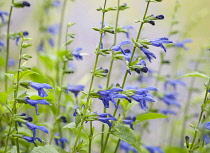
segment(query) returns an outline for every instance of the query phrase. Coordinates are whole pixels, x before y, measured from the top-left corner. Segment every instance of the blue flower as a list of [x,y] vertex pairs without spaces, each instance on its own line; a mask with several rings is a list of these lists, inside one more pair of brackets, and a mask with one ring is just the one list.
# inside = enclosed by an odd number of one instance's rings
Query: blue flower
[[143,52],[147,57],[150,62],[151,62],[152,57],[156,59],[156,56],[151,52],[145,48],[143,47],[141,47],[141,49]]
[[3,42],[1,40],[0,43],[0,52],[2,48],[5,48],[5,46]]
[[176,86],[179,84],[183,86],[186,86],[186,83],[184,81],[180,80],[167,80],[164,84],[164,89],[167,90],[167,87],[169,83],[172,87],[173,85],[173,87],[176,92]]
[[129,25],[127,26],[121,27],[126,30],[127,30],[126,35],[126,36],[129,40],[130,37],[129,30],[134,28],[132,27],[134,26]]
[[121,51],[125,56],[125,52],[122,48],[122,46],[127,44],[131,44],[131,42],[129,41],[124,41],[119,44],[110,48],[114,51]]
[[58,34],[60,29],[60,25],[58,24],[52,24],[54,25],[50,25],[47,29],[47,32],[51,34],[52,35],[57,35]]
[[39,126],[29,122],[26,122],[26,126],[32,131],[33,131],[33,137],[37,136],[36,135],[36,130],[38,129],[42,131],[47,134],[49,133],[47,128],[43,126]]
[[166,51],[166,49],[163,45],[163,43],[173,43],[173,42],[168,40],[168,38],[164,37],[156,39],[150,41],[151,45],[155,46],[156,47],[162,47],[160,48],[164,49],[165,53]]
[[[33,118],[31,117],[26,117],[23,119],[29,122],[32,122],[33,120]],[[18,121],[17,120],[18,125],[22,127],[22,122]],[[26,116],[26,114],[22,114],[19,116]]]
[[9,67],[15,66],[16,62],[14,59],[9,59],[8,62],[8,66],[11,66]]
[[5,22],[4,17],[4,16],[8,16],[9,14],[6,12],[0,10],[0,17],[2,21],[3,24]]
[[140,69],[136,68],[134,69],[139,75],[141,71],[145,73],[147,73],[148,69],[146,66],[146,62],[144,60],[140,60],[139,63],[135,64],[137,65],[141,65],[144,66],[144,67]]
[[48,96],[44,89],[42,88],[49,89],[53,89],[50,85],[45,83],[41,83],[31,82],[30,85],[31,87],[38,91],[38,95],[41,97],[47,97]]
[[135,122],[136,121],[136,117],[131,118],[133,119],[129,119],[129,118],[125,120],[123,120],[124,124],[126,124],[130,125],[130,128],[134,130],[132,122]]
[[193,42],[192,41],[192,39],[184,39],[186,40],[174,43],[174,46],[185,49],[185,50],[189,50],[188,49],[185,45],[187,43]]
[[37,147],[36,143],[34,142],[37,140],[42,143],[42,139],[38,138],[39,137],[34,137],[22,136],[22,138],[31,143],[35,143],[33,144]]
[[144,146],[149,152],[150,153],[164,153],[164,151],[158,146]]
[[209,144],[210,142],[210,138],[208,134],[204,134],[203,136],[203,140],[205,144]]
[[161,20],[165,19],[164,18],[164,15],[158,15],[154,18]]
[[76,117],[77,113],[77,109],[80,107],[77,105],[75,105],[74,110],[75,110],[73,114],[74,117]]
[[120,149],[125,150],[126,153],[130,153],[128,152],[131,151],[135,153],[138,153],[138,151],[130,144],[124,141],[120,141]]
[[115,87],[109,90],[99,91],[98,90],[98,94],[102,97],[98,99],[102,100],[103,103],[105,108],[109,108],[109,101],[111,101],[115,106],[116,109],[117,107],[116,103],[115,98],[123,98],[128,100],[129,102],[130,100],[127,96],[123,94],[120,94],[118,93],[124,90],[118,87]]
[[170,114],[175,115],[177,114],[175,111],[167,109],[162,109],[158,110],[163,114],[166,115]]
[[37,104],[49,105],[51,104],[44,99],[38,100],[31,100],[31,99],[27,97],[25,100],[25,102],[29,104],[34,107],[35,107],[36,111],[36,115],[40,115],[38,113],[38,108]]
[[83,60],[83,58],[79,52],[83,49],[81,48],[76,48],[72,53],[73,56],[78,60]]
[[61,5],[61,1],[57,0],[55,0],[51,2],[51,5],[55,7],[60,7]]
[[160,99],[168,105],[168,106],[173,105],[174,105],[180,108],[181,106],[179,102],[178,103],[176,96],[177,98],[177,93],[175,92],[166,92],[162,98],[158,98]]
[[67,89],[65,90],[72,92],[75,96],[76,98],[78,96],[79,92],[84,90],[85,86],[81,85],[77,85],[75,86],[68,84]]
[[60,138],[54,138],[55,142],[57,146],[61,146],[64,150],[65,146],[65,143],[68,143],[68,140],[65,138],[59,137],[61,136],[57,133],[56,132],[55,136]]
[[[99,116],[98,120],[104,123],[109,124],[107,125],[111,128],[112,125],[110,121],[108,120],[112,120],[116,121],[117,119],[108,113],[97,113],[98,117]],[[108,116],[108,117],[107,118],[107,116]]]
[[210,122],[205,122],[205,128],[208,130],[210,130]]

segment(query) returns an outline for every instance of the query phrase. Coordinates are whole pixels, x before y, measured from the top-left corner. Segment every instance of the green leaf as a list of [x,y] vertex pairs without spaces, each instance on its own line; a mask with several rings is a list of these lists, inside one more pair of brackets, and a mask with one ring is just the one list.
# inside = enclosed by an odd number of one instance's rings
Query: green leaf
[[64,126],[63,128],[74,129],[76,128],[75,122],[71,122],[73,123],[70,123]]
[[182,76],[177,78],[178,79],[185,77],[201,77],[207,79],[209,79],[210,77],[202,73],[195,71],[194,72],[188,73]]
[[55,148],[54,149],[52,145],[47,145],[45,146],[34,147],[34,149],[30,152],[33,153],[59,153]]
[[142,114],[136,117],[136,122],[140,122],[148,120],[156,119],[163,118],[167,118],[168,116],[162,114],[156,113],[145,113],[147,114]]
[[0,93],[0,103],[5,103],[6,102],[8,98],[8,94],[1,92]]
[[[30,75],[34,74],[38,74],[39,76],[39,73],[29,70],[21,72],[20,71],[19,75],[19,79],[24,78]],[[17,73],[15,76],[16,79],[18,77]]]
[[141,152],[141,150],[139,146],[140,146],[140,142],[139,142],[131,131],[130,128],[127,127],[120,123],[116,124],[111,130],[111,134],[115,136],[124,141],[125,141],[133,146],[140,152]]
[[78,126],[81,121],[81,116],[77,115],[75,118],[75,122],[76,128]]

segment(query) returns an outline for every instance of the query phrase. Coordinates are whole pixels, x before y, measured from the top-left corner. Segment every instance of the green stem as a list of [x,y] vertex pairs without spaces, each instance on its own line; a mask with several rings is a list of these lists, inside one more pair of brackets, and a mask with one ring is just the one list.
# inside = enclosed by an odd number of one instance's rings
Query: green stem
[[93,137],[92,139],[93,135],[92,126],[92,121],[90,121],[90,130],[89,143],[89,153],[91,153],[92,141]]
[[[114,37],[114,41],[112,46],[115,46],[117,41],[117,31],[119,18],[120,6],[120,0],[118,0],[117,5],[117,12],[116,17],[115,28]],[[112,57],[109,69],[109,72],[107,77],[106,88],[106,90],[109,86],[111,76],[114,60],[114,56],[113,58],[114,52],[113,50],[112,52]],[[101,153],[103,150],[104,134],[105,127],[104,123],[103,125],[102,123],[102,128],[101,143]],[[103,112],[106,113],[106,109],[105,107]]]
[[119,139],[117,143],[117,145],[115,149],[114,153],[117,153],[120,143],[121,140]]
[[[60,27],[57,43],[57,53],[60,52],[61,46],[61,42],[63,27],[64,16],[66,8],[67,2],[67,0],[64,0],[64,2],[62,6],[62,10],[60,20]],[[60,85],[59,79],[60,71],[60,64],[59,57],[57,58],[56,69],[56,81],[57,85]]]
[[[5,69],[5,73],[8,73],[8,65],[10,50],[9,51],[10,44],[10,37],[9,36],[10,32],[10,28],[11,18],[13,8],[11,5],[10,8],[8,20],[7,31],[7,35],[6,50],[6,58]],[[8,87],[8,80],[6,74],[4,80],[5,78],[5,91],[7,91]],[[12,0],[12,4],[14,1],[15,0]]]
[[[184,140],[186,129],[186,125],[187,117],[188,115],[191,102],[191,98],[192,96],[193,90],[191,90],[194,86],[195,81],[195,77],[193,77],[192,79],[191,77],[190,84],[190,91],[188,93],[187,98],[187,102],[184,108],[183,122],[181,132],[181,137],[180,146],[182,146],[183,148],[184,144],[185,138]],[[194,66],[194,71],[197,71],[198,68],[200,63],[201,62],[197,61],[195,67]],[[197,59],[201,59],[201,58],[203,54],[204,49],[203,49],[200,54],[199,58]]]
[[[95,76],[94,73],[92,75],[90,84],[88,93],[87,100],[85,106],[83,117],[81,121],[80,126],[79,128],[77,137],[73,148],[74,148],[73,152],[77,151],[76,150],[76,148],[79,138],[80,138],[80,134],[83,127],[83,124],[85,120],[85,116],[89,107],[90,94],[92,89],[93,84]],[[99,58],[99,54],[97,52],[96,55],[94,66],[93,73],[96,70]],[[103,11],[102,15],[102,19],[101,30],[103,29],[104,25],[105,11]],[[100,34],[100,39],[97,50],[98,51],[100,50],[100,46],[102,42],[102,39],[103,33]],[[107,0],[105,0],[104,3],[103,9],[107,8],[106,7]]]
[[[198,128],[202,120],[202,117],[204,112],[203,108],[205,105],[207,100],[208,90],[207,88],[206,91],[203,103],[201,107],[201,112],[200,113],[198,122],[196,128]],[[189,153],[193,153],[193,149],[194,145],[198,132],[199,131],[195,129],[195,131],[194,135],[193,140],[190,146]],[[209,78],[207,87],[209,87],[210,85],[210,78]]]
[[[138,33],[136,40],[137,41],[139,40],[140,36],[143,26],[143,24],[145,23],[141,22]],[[128,71],[126,71],[124,77],[122,84],[122,88],[124,88],[126,81],[128,73]],[[106,147],[110,134],[108,133],[105,140],[104,148],[102,153],[104,153],[106,148]],[[132,53],[129,63],[129,65],[130,65],[132,61],[137,47],[134,47]],[[143,18],[144,21],[145,18],[149,7],[150,1],[148,2],[147,3],[145,11]],[[116,107],[113,114],[114,118],[117,112],[117,108]],[[118,106],[119,106],[120,100],[118,100],[117,105]],[[109,128],[109,133],[111,129],[112,128]]]

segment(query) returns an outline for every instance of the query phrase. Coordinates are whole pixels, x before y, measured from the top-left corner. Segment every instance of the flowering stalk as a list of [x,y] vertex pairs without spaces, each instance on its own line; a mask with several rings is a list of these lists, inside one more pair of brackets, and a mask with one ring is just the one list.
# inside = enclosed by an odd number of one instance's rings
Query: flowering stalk
[[[140,37],[141,32],[144,24],[144,22],[141,22],[139,29],[138,34],[136,38],[136,41],[138,41]],[[128,71],[126,71],[124,77],[122,84],[122,87],[121,88],[123,89],[125,85],[128,73]],[[132,61],[137,47],[135,46],[134,46],[131,57],[129,63],[129,67]],[[150,1],[148,1],[146,7],[145,12],[143,17],[143,21],[146,17],[147,13],[149,7]],[[108,133],[105,140],[104,148],[102,153],[106,152],[105,151],[106,146],[109,138],[110,134]],[[116,107],[113,114],[114,118],[117,112],[117,108]],[[120,100],[119,101],[118,99],[117,106],[119,106]],[[119,145],[117,145],[117,148],[114,150],[118,150],[117,149]],[[120,139],[118,142],[119,144]],[[110,128],[109,131],[111,130]]]
[[[20,46],[19,59],[18,66],[17,77],[16,84],[14,86],[14,98],[13,111],[12,118],[16,115],[14,114],[17,114],[17,109],[16,105],[17,103],[16,99],[18,94],[19,86],[20,78],[20,74],[21,58],[23,48],[22,47],[23,43],[23,39]],[[7,150],[8,143],[10,132],[11,132],[11,128],[13,123],[13,118],[12,120],[11,118],[11,122],[8,134],[6,140],[5,153]],[[20,153],[19,145],[19,141],[17,137],[16,140],[17,152]],[[16,121],[15,122],[15,129],[18,134],[18,125]]]
[[[8,65],[10,50],[9,51],[10,43],[10,36],[9,38],[10,30],[11,17],[12,13],[13,7],[11,4],[10,8],[8,21],[7,28],[7,37],[6,41],[7,39],[6,48],[6,58],[5,69],[5,73],[8,73]],[[5,90],[6,92],[8,88],[7,81],[8,83],[8,79],[6,75],[5,76]],[[14,0],[12,0],[12,3],[14,3]]]
[[199,127],[202,120],[203,115],[204,111],[204,108],[206,104],[208,92],[209,92],[210,83],[210,79],[209,77],[208,83],[206,87],[206,91],[203,103],[201,106],[201,112],[200,113],[198,122],[196,127],[194,128],[196,128],[195,131],[192,142],[189,149],[189,153],[193,153],[194,149],[193,150],[194,145],[198,132],[198,130],[197,130]]
[[[188,115],[191,102],[191,98],[193,91],[194,90],[190,90],[188,93],[187,97],[187,101],[185,106],[184,108],[184,112],[182,124],[181,135],[181,139],[180,146],[182,146],[182,148],[184,144],[184,140],[186,129],[186,125],[187,117]],[[194,77],[193,78],[192,77],[190,81],[190,85],[189,89],[192,89],[194,86],[195,80],[196,78]],[[197,71],[198,68],[200,63],[201,62],[197,61],[194,68],[194,71]],[[204,49],[203,48],[200,54],[199,59],[202,57]]]
[[[114,41],[112,46],[115,46],[117,41],[117,32],[119,17],[120,7],[119,9],[120,5],[120,0],[118,0],[117,5],[117,11],[116,18],[115,27],[114,32],[115,30],[114,35]],[[113,58],[114,52],[112,49],[112,58],[110,64],[109,71],[107,76],[106,89],[108,89],[110,81],[111,74],[113,66],[114,60],[114,56]],[[105,127],[104,123],[102,126],[101,142],[101,153],[103,150],[104,136],[104,132],[103,134]],[[106,107],[104,107],[104,113],[106,113]]]
[[[67,2],[67,0],[64,0],[63,7],[62,5],[62,10],[60,18],[59,33],[57,43],[57,52],[59,52],[61,48],[61,42],[63,27],[64,16],[66,8]],[[56,81],[57,85],[60,85],[61,82],[59,80],[60,70],[59,68],[60,64],[59,59],[57,59],[56,70]]]
[[[74,145],[73,150],[74,148],[73,153],[77,152],[76,151],[76,147],[80,137],[80,134],[82,130],[84,121],[85,121],[85,116],[89,107],[90,94],[92,89],[93,84],[95,76],[94,73],[92,73],[91,81],[90,84],[88,92],[87,99],[85,106],[83,117],[81,121],[80,126],[79,128],[77,137],[75,142]],[[97,67],[99,56],[101,54],[97,53],[96,54],[96,55],[94,67],[93,72],[94,72],[97,68]],[[100,49],[100,45],[101,47],[102,41],[103,33],[100,33],[100,39],[97,50],[98,52]],[[102,14],[102,19],[101,30],[103,29],[104,23],[105,13],[107,12],[103,11]],[[103,9],[105,10],[106,6],[107,0],[105,0],[104,3]],[[89,145],[89,153],[91,153],[91,145]],[[89,128],[92,129],[92,128],[93,127]]]

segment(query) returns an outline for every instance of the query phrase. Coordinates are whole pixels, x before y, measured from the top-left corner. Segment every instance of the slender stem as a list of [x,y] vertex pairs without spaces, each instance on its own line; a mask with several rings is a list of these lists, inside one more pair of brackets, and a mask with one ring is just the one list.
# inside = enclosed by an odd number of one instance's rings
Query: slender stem
[[[66,10],[67,0],[64,0],[64,2],[62,6],[62,10],[60,20],[60,27],[57,43],[57,52],[60,52],[61,46],[62,33],[63,29],[63,25],[65,10]],[[57,58],[56,69],[56,81],[57,85],[60,85],[59,78],[60,73],[60,69],[58,68],[60,68],[60,64],[59,57]]]
[[[11,18],[13,8],[11,5],[10,8],[8,20],[7,31],[7,35],[6,50],[6,58],[5,69],[5,73],[8,73],[8,65],[10,50],[9,51],[10,44],[10,37],[9,36],[10,32],[10,28]],[[8,87],[8,80],[6,74],[4,80],[5,78],[5,91],[7,91]],[[12,0],[12,4],[14,1],[15,0]]]
[[[196,128],[198,128],[202,120],[202,117],[204,112],[203,108],[205,105],[207,100],[208,90],[207,88],[206,91],[203,103],[201,107],[201,112],[200,113],[198,122]],[[195,130],[195,131],[194,135],[193,140],[190,146],[189,153],[192,153],[193,151],[194,144],[197,136],[198,130]],[[207,87],[209,87],[210,85],[210,78],[209,78]]]
[[[138,33],[136,40],[137,41],[139,40],[140,36],[143,26],[144,23],[142,22],[140,25]],[[126,71],[124,76],[122,84],[122,88],[124,88],[126,81],[128,73],[128,71]],[[104,148],[102,153],[104,153],[106,148],[106,147],[110,134],[108,133],[105,140]],[[132,61],[137,47],[134,47],[132,53],[129,63],[129,65],[130,65]],[[148,1],[146,7],[145,12],[143,17],[143,21],[145,18],[149,7],[150,1]],[[117,112],[117,107],[114,111],[113,115],[115,118],[115,116]],[[120,100],[118,100],[117,105],[118,106],[119,106]],[[111,129],[112,128],[109,128],[109,133]]]
[[[85,120],[85,116],[89,107],[90,94],[92,89],[93,84],[95,76],[94,73],[92,75],[90,84],[88,93],[87,100],[85,106],[83,117],[81,122],[80,125],[78,132],[78,134],[73,148],[74,148],[73,152],[76,152],[76,148],[78,141],[79,140],[81,131],[83,127],[83,124]],[[94,66],[93,73],[96,70],[99,58],[99,54],[97,52],[96,55]],[[102,14],[102,19],[101,30],[102,30],[104,26],[105,12],[104,10]],[[100,34],[100,39],[97,50],[98,52],[100,49],[100,45],[101,47],[103,33]],[[104,3],[103,9],[107,8],[106,7],[107,0],[105,0]]]
[[93,137],[92,139],[93,134],[92,127],[92,121],[90,121],[90,130],[89,143],[89,153],[91,153],[92,141]]
[[117,153],[120,143],[121,140],[119,139],[117,143],[117,145],[115,149],[114,153]]
[[[117,31],[119,18],[120,6],[120,0],[118,0],[117,5],[117,11],[116,18],[115,27],[114,31],[115,29],[114,36],[114,41],[112,46],[115,46],[117,41]],[[110,64],[108,76],[107,75],[106,90],[109,86],[110,80],[113,66],[114,60],[114,56],[113,58],[114,52],[113,50],[112,52],[112,56]],[[105,126],[103,123],[102,127],[101,142],[101,153],[103,150],[104,134],[104,132]],[[106,109],[105,107],[103,112],[106,113]]]
[[[191,90],[194,86],[195,81],[195,77],[193,77],[192,79],[191,77],[190,84],[190,91],[188,93],[187,98],[187,102],[184,108],[183,120],[181,132],[181,137],[180,146],[184,147],[182,146],[184,146],[184,143],[185,139],[184,138],[186,130],[186,125],[187,117],[188,115],[191,102],[191,98],[192,96],[193,90]],[[194,68],[195,72],[198,68],[200,63],[201,62],[197,61]],[[202,57],[203,53],[204,50],[202,50],[198,59],[200,59]]]

